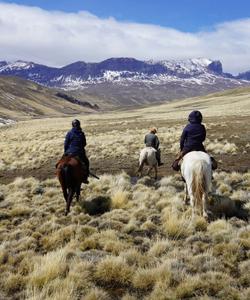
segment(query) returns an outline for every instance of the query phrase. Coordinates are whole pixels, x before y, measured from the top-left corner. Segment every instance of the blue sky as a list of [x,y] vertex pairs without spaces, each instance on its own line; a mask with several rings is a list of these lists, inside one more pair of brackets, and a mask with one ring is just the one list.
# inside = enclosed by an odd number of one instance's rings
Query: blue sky
[[76,61],[97,62],[112,57],[132,57],[142,60],[159,60],[197,58],[202,57],[222,61],[224,71],[236,74],[250,69],[250,0],[177,0],[173,1],[161,0],[86,0],[78,1],[62,0],[58,1],[46,0],[15,0],[7,1],[0,0],[0,60],[26,60],[53,66],[62,66]]
[[161,0],[76,0],[61,0],[57,1],[49,0],[40,0],[36,1],[30,0],[2,1],[2,2],[15,3],[26,5],[37,6],[47,10],[59,10],[67,12],[77,12],[81,10],[86,10],[97,16],[102,18],[113,17],[121,21],[123,20],[128,21],[143,23],[155,24],[163,26],[172,27],[187,32],[193,32],[211,28],[216,24],[228,21],[250,17],[250,0]]

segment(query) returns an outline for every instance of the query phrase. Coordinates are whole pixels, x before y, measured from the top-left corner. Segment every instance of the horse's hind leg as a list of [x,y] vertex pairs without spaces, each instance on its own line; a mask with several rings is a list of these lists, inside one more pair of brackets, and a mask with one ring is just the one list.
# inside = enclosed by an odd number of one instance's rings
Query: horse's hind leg
[[196,212],[195,201],[194,203],[195,200],[193,195],[190,195],[190,204],[192,208],[192,218],[193,220]]
[[66,188],[64,188],[63,191],[63,195],[66,202],[67,202],[68,197],[68,193]]
[[70,188],[69,191],[67,200],[66,205],[66,210],[65,215],[67,216],[70,211],[70,207],[73,197],[74,193],[74,189]]
[[188,192],[187,185],[185,182],[185,186],[184,190],[185,188],[185,192],[184,201],[185,205],[188,205]]
[[202,196],[202,214],[205,219],[208,219],[208,210],[207,206],[208,202],[208,196],[205,192]]
[[158,176],[157,171],[157,166],[155,164],[154,168],[155,172],[155,180],[157,180],[157,174]]
[[76,201],[79,202],[80,197],[81,185],[82,184],[79,184],[76,189]]
[[147,176],[149,176],[152,169],[152,167],[149,167],[147,172]]
[[143,176],[142,175],[142,172],[144,164],[144,162],[142,162],[139,166],[138,171],[137,172],[139,177]]

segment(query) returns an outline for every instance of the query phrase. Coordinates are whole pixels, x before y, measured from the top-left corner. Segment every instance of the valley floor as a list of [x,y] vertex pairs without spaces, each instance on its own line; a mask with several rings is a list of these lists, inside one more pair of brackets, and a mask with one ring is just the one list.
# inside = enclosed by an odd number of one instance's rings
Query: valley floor
[[[207,118],[208,129],[207,138],[215,141],[210,144],[210,153],[219,161],[219,170],[229,172],[235,171],[238,172],[245,172],[250,168],[249,164],[250,160],[250,142],[248,125],[250,122],[250,116],[241,117],[229,116],[222,119],[212,118]],[[141,121],[129,122],[129,126],[119,126],[120,136],[126,135],[126,131],[136,127],[136,130],[145,131],[140,135],[134,134],[135,153],[131,153],[131,156],[108,154],[105,157],[97,155],[103,150],[92,145],[88,152],[91,158],[91,168],[92,172],[99,175],[106,174],[115,174],[119,173],[123,170],[132,177],[136,177],[138,163],[139,151],[143,146],[143,140],[148,128],[152,125],[152,121],[141,124]],[[10,183],[15,177],[28,177],[32,176],[37,179],[42,180],[55,177],[55,164],[61,155],[57,155],[46,160],[41,165],[29,167],[29,164],[24,168],[0,170],[0,183]],[[176,152],[173,152],[166,143],[164,139],[161,144],[163,165],[159,170],[159,177],[161,177],[175,174],[171,167],[172,162],[178,152],[177,139],[175,140]],[[117,145],[117,137],[107,133],[112,129],[108,121],[107,123],[96,125],[95,130],[90,133],[86,132],[92,140],[91,133],[95,135],[95,131],[101,135],[102,133],[106,135],[109,143],[112,144],[112,140]],[[183,126],[179,120],[160,121],[156,123],[159,128],[159,133],[158,135],[161,142],[161,135],[165,135],[164,128],[168,131],[171,127],[176,128],[176,126]],[[228,140],[230,140],[229,149],[225,152],[225,148]],[[63,149],[62,142],[64,140],[62,135],[61,148],[56,152],[58,153]],[[124,142],[120,141],[122,145],[126,146]]]
[[[71,118],[62,118],[22,122],[0,130],[0,299],[55,300],[102,300],[115,299],[130,300],[143,299],[148,300],[201,299],[239,299],[246,300],[250,298],[250,226],[248,221],[250,206],[250,139],[248,127],[250,116],[215,116],[204,116],[207,132],[206,148],[219,162],[219,169],[214,173],[213,190],[209,198],[214,217],[210,223],[198,216],[192,220],[190,207],[183,204],[184,186],[179,174],[172,171],[170,165],[179,149],[179,138],[183,127],[186,123],[186,111],[176,119],[167,118],[159,112],[149,115],[135,111],[127,113],[115,113],[104,115],[79,116],[87,136],[87,149],[93,172],[100,176],[100,181],[90,178],[90,184],[82,188],[80,203],[74,202],[69,216],[64,216],[65,204],[59,184],[54,174],[56,161],[61,157],[65,134],[70,128]],[[143,147],[144,136],[152,125],[159,127],[158,135],[160,139],[164,166],[160,168],[159,181],[147,177],[131,182],[136,173],[139,152]],[[107,202],[108,212],[97,215],[89,215],[86,211],[86,201],[100,197]]]

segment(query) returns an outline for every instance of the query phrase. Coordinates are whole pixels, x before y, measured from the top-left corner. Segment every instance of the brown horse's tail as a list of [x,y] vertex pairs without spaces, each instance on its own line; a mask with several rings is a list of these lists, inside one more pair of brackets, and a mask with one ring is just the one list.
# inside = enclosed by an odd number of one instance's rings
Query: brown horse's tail
[[72,166],[68,164],[62,167],[62,177],[64,184],[64,185],[67,189],[73,186],[73,173]]

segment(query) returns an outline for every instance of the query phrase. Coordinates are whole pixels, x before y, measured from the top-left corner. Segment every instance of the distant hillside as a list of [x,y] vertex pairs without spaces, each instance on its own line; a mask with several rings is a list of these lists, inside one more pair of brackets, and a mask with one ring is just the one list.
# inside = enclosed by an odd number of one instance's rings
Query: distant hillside
[[47,88],[30,81],[16,77],[0,76],[0,119],[14,119],[12,120],[24,119],[34,117],[39,117],[60,116],[84,113],[96,112],[100,107],[95,103],[91,103],[85,100],[80,100],[66,93],[59,92],[56,90]]
[[140,110],[134,111],[135,114],[139,113],[143,119],[147,119],[149,115],[156,120],[169,119],[179,119],[187,118],[188,114],[193,110],[200,110],[204,114],[205,118],[210,117],[219,117],[217,118],[228,116],[238,116],[239,118],[242,116],[250,116],[250,86],[245,88],[232,89],[221,92],[210,94],[205,96],[173,101],[165,104],[148,107]]

